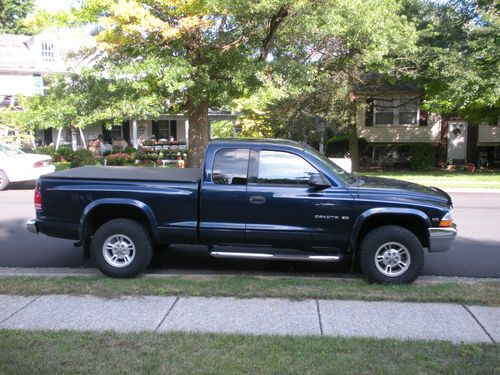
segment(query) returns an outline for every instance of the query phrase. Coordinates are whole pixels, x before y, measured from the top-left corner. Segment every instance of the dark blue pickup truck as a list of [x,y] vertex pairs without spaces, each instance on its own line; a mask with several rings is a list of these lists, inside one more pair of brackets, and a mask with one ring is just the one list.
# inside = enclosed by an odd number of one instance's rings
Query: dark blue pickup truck
[[450,197],[441,190],[401,181],[351,175],[308,146],[285,140],[223,140],[211,142],[208,146],[203,169],[181,169],[114,167],[83,167],[44,175],[38,180],[35,192],[36,218],[27,222],[28,231],[74,240],[83,247],[86,257],[91,257],[102,272],[112,277],[134,277],[149,265],[155,244],[204,244],[213,257],[336,262],[348,257],[359,262],[366,277],[371,281],[393,283],[407,283],[417,278],[423,267],[425,247],[432,253],[449,250],[457,232],[451,216],[452,203]]

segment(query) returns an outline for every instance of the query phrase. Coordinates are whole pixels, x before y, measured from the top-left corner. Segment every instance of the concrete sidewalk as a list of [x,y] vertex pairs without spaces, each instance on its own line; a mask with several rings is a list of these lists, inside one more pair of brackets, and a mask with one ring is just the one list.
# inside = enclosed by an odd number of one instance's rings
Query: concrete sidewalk
[[293,301],[282,299],[246,299],[190,297],[126,297],[118,299],[107,299],[89,296],[52,295],[27,297],[23,296],[0,295],[0,328],[6,329],[103,331],[112,330],[120,332],[139,331],[166,332],[172,331],[277,335],[313,335],[433,340],[448,340],[454,342],[500,343],[500,307],[464,306],[455,304],[378,302],[331,300],[313,300]]

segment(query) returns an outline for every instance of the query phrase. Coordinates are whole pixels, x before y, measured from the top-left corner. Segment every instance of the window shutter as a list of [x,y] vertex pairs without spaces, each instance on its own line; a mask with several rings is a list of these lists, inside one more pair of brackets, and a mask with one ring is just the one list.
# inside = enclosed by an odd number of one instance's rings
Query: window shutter
[[373,116],[374,112],[373,107],[373,100],[372,98],[368,98],[366,101],[367,106],[365,112],[365,125],[366,127],[373,126]]
[[170,123],[170,133],[171,137],[173,137],[176,141],[177,139],[177,121],[175,120],[171,120]]
[[128,142],[130,142],[130,127],[129,122],[128,120],[124,120],[122,123],[122,130],[123,138]]
[[109,143],[111,143],[111,134],[110,129],[109,131],[103,123],[102,127],[103,141]]
[[[428,112],[421,109],[420,108],[419,125],[420,126],[427,126],[428,124]],[[423,102],[420,102],[420,106],[421,104]]]
[[154,137],[155,135],[156,140],[160,139],[159,129],[158,122],[158,121],[153,120],[152,123],[152,130]]

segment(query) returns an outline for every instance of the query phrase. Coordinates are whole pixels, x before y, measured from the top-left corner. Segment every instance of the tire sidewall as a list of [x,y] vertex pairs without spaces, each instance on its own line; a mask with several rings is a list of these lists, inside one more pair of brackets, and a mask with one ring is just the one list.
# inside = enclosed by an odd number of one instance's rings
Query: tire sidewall
[[[362,270],[368,281],[381,283],[400,284],[409,283],[413,281],[420,275],[424,262],[424,257],[423,248],[421,242],[412,232],[405,228],[398,226],[382,226],[371,231],[363,240],[360,246],[360,261]],[[375,254],[381,245],[390,242],[396,242],[406,247],[410,254],[410,265],[407,271],[399,276],[391,277],[385,275],[378,270],[375,263]]]
[[[91,246],[91,256],[95,264],[101,272],[111,277],[124,278],[134,277],[140,274],[149,264],[151,260],[153,251],[152,248],[151,238],[144,226],[134,220],[126,219],[114,219],[105,223],[97,229],[92,239]],[[105,260],[102,249],[105,241],[110,237],[117,234],[126,235],[133,243],[136,251],[135,256],[130,264],[122,268],[114,267]]]

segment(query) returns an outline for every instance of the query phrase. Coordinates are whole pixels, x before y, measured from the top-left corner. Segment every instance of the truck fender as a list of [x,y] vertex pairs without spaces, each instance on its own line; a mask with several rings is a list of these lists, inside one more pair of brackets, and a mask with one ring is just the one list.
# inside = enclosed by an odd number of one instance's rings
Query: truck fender
[[361,229],[366,220],[372,217],[377,216],[384,216],[397,215],[412,216],[417,220],[423,223],[426,227],[430,227],[431,223],[429,217],[423,212],[417,209],[397,207],[382,207],[378,208],[372,208],[365,211],[358,217],[354,225],[351,235],[349,243],[349,248],[353,255],[353,264],[354,261],[356,250],[358,243],[358,237]]
[[83,235],[85,226],[88,218],[91,213],[95,209],[104,205],[113,205],[130,206],[138,208],[145,216],[147,219],[152,231],[154,241],[158,241],[159,238],[157,222],[154,214],[150,207],[144,203],[140,201],[132,199],[118,198],[104,198],[93,201],[86,206],[82,214],[80,219],[79,234],[82,241],[84,241]]

